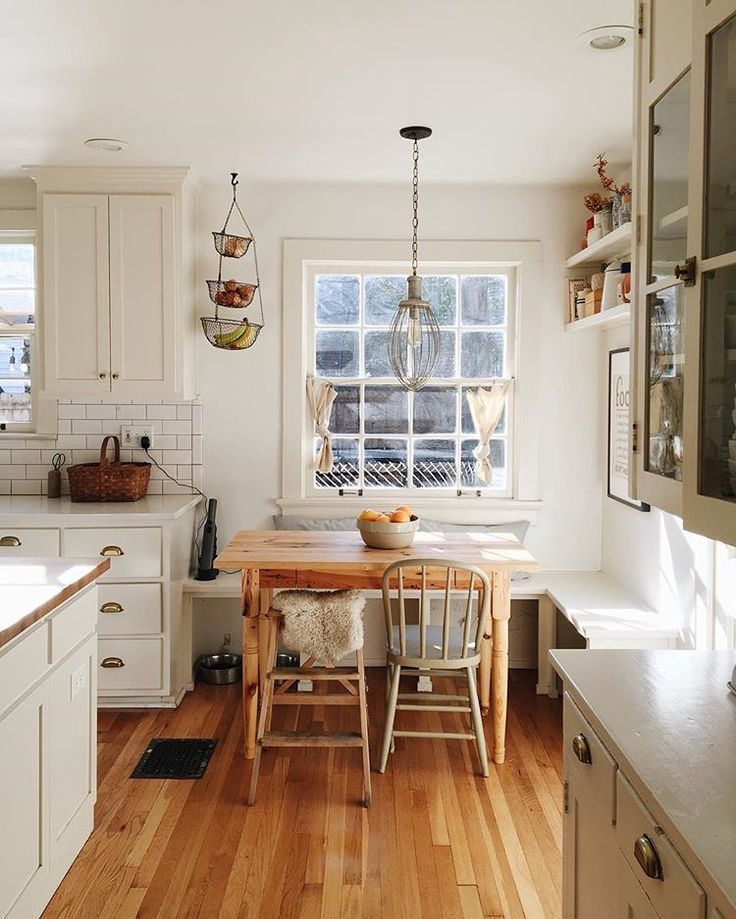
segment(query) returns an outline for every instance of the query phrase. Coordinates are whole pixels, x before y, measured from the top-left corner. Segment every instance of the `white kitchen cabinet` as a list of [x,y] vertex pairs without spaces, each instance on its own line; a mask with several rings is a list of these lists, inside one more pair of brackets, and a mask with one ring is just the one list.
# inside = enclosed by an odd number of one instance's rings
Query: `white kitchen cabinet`
[[563,823],[563,918],[573,919],[736,919],[736,877],[732,865],[736,848],[731,767],[736,750],[732,698],[725,687],[736,661],[734,652],[554,650],[550,654],[551,663],[563,682],[563,769],[565,788]]
[[[4,689],[0,704],[0,809],[3,831],[0,835],[0,915],[9,919],[29,919],[39,916],[92,831],[96,793],[96,586],[89,584],[0,648],[0,681]],[[33,576],[23,588],[9,587],[17,599],[23,589],[34,597],[39,590]],[[45,603],[50,596],[47,589],[37,598]],[[57,586],[60,593],[69,582],[66,578]]]
[[564,919],[616,919],[616,880],[611,868],[617,857],[615,825],[615,785],[616,765],[590,726],[585,720],[569,696],[565,692],[563,714],[564,782],[563,843],[564,859],[563,882]]
[[[68,498],[0,497],[0,535],[16,536],[22,545],[0,549],[0,558],[5,554],[19,557],[45,554],[39,551],[43,546],[66,559],[109,558],[110,568],[100,578],[95,609],[85,609],[86,620],[99,624],[99,659],[96,668],[99,707],[175,707],[192,684],[191,637],[186,631],[192,624],[183,621],[182,587],[190,572],[199,496],[149,496],[135,503],[75,505]],[[60,628],[52,630],[52,646],[68,646],[76,637],[64,635]],[[4,699],[4,687],[0,680],[0,709]]]
[[46,776],[43,762],[46,737],[48,733],[49,693],[48,684],[43,684],[24,698],[17,706],[5,714],[0,714],[0,750],[4,750],[0,794],[0,812],[3,816],[3,831],[0,836],[0,915],[6,917],[15,909],[20,916],[25,903],[33,901],[36,887],[43,884],[48,867],[42,830],[42,821],[46,796]]
[[41,231],[39,272],[43,294],[40,313],[43,329],[43,391],[47,396],[80,397],[92,395],[135,399],[192,398],[195,394],[193,369],[195,339],[194,204],[186,170],[88,170],[71,168],[31,167],[31,172],[37,184]]

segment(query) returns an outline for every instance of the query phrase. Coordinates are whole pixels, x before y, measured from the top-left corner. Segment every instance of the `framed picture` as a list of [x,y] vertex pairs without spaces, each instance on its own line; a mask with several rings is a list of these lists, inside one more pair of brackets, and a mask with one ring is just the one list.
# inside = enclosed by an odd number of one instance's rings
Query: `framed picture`
[[630,349],[626,347],[610,351],[608,366],[608,435],[607,458],[607,493],[609,497],[633,508],[646,512],[650,510],[650,505],[630,498],[628,487],[629,459],[630,399]]

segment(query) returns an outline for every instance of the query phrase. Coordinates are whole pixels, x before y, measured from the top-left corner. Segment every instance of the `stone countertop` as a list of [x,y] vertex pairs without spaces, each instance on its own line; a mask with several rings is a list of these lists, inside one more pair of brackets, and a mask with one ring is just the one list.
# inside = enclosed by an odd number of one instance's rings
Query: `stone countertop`
[[91,525],[106,526],[152,523],[176,519],[198,504],[203,499],[196,495],[151,495],[135,502],[72,502],[68,496],[53,498],[34,496],[0,496],[0,525],[32,526],[54,526],[69,525],[69,521],[62,521],[63,517],[73,518],[73,526]]
[[551,650],[550,660],[569,692],[656,820],[696,873],[706,875],[736,909],[736,697],[726,686],[736,662],[736,651],[715,651]]
[[92,560],[84,559],[70,560],[54,558],[26,558],[0,559],[0,648],[18,636],[36,622],[68,600],[107,571],[111,565],[108,558]]

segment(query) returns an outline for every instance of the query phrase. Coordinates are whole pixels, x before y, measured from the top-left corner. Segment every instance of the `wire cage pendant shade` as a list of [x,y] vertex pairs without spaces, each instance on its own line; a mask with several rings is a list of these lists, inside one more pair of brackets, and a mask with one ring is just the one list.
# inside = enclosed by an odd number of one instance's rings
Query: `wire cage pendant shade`
[[405,389],[415,391],[421,389],[432,376],[439,358],[441,342],[439,326],[430,302],[422,298],[422,278],[417,274],[418,264],[418,177],[419,155],[418,141],[431,135],[431,128],[414,126],[400,129],[401,136],[413,141],[413,183],[412,257],[411,261],[412,273],[407,279],[407,298],[399,302],[393,318],[388,341],[388,359],[394,375]]
[[395,376],[406,390],[416,391],[422,388],[431,377],[439,357],[440,343],[440,330],[437,320],[429,302],[422,298],[422,278],[416,275],[407,277],[408,297],[400,302],[393,318],[389,336],[388,351],[389,361]]

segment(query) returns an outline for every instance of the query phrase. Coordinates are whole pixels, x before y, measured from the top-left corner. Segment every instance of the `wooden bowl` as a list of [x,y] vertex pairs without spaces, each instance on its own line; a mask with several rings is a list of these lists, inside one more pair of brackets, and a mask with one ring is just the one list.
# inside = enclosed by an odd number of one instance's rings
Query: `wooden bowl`
[[364,542],[369,547],[379,549],[403,549],[411,546],[419,526],[419,518],[413,514],[410,521],[399,523],[372,521],[357,519],[357,527]]

